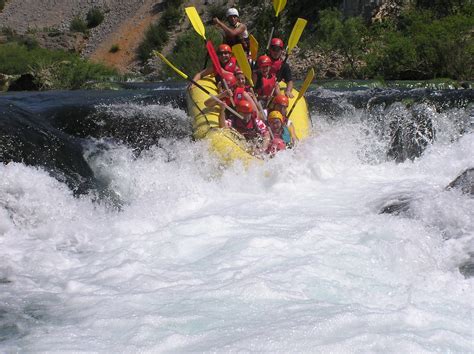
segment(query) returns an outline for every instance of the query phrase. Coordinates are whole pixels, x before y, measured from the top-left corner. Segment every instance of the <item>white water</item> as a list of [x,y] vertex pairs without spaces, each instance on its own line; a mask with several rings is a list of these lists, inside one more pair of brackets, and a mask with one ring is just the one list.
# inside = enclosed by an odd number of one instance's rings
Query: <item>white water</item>
[[[93,203],[88,196],[76,200],[68,189],[43,171],[19,164],[0,165],[0,341],[0,351],[197,352],[399,352],[473,352],[474,279],[465,279],[457,268],[473,249],[474,201],[456,191],[444,191],[444,187],[465,169],[474,166],[474,134],[452,143],[442,137],[415,162],[381,162],[378,143],[357,123],[326,124],[318,122],[316,134],[293,151],[284,152],[266,164],[246,172],[238,166],[220,171],[202,142],[168,142],[166,153],[156,148],[136,159],[126,147],[115,146],[93,163],[97,171],[107,174],[126,204],[121,213]],[[377,214],[382,206],[400,196],[414,195],[413,218]]]

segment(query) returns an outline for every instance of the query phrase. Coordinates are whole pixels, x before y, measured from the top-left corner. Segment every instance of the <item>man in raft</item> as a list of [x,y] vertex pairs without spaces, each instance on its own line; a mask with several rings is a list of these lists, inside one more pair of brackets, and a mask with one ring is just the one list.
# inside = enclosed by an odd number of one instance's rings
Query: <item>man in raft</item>
[[288,64],[282,58],[283,49],[284,45],[283,41],[279,38],[272,38],[271,43],[270,41],[269,56],[272,61],[271,73],[276,75],[278,82],[283,80],[287,85],[287,87],[285,91],[285,95],[290,98],[294,97],[292,93],[293,85],[292,75],[291,70]]
[[[224,73],[228,72],[229,73],[234,73],[237,66],[237,62],[236,58],[232,56],[232,51],[230,46],[226,44],[222,44],[218,46],[217,54],[219,61]],[[197,81],[204,77],[212,74],[216,74],[213,66],[208,67],[195,75],[193,78],[194,81]]]
[[250,43],[249,36],[246,25],[240,22],[238,10],[234,8],[227,9],[226,15],[229,25],[227,25],[221,21],[217,18],[213,19],[214,24],[222,29],[223,33],[223,43],[227,44],[231,46],[238,44],[242,44],[244,49],[248,54],[250,47]]

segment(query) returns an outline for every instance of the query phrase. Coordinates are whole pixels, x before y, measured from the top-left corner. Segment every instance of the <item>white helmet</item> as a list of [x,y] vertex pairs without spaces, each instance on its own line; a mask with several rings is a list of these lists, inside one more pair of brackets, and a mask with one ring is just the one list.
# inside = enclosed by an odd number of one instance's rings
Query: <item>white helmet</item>
[[236,16],[239,17],[239,15],[238,10],[234,8],[229,8],[231,9],[228,9],[226,13],[226,17],[232,16]]

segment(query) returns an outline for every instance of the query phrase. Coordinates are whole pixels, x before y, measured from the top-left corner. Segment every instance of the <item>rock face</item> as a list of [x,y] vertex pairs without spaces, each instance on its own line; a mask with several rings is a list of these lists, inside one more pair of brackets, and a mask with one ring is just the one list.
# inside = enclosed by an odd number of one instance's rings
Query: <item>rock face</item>
[[[9,0],[6,4],[4,9],[0,14],[0,23],[2,27],[10,28],[20,34],[24,34],[29,31],[34,30],[54,29],[63,32],[68,32],[71,21],[74,17],[78,16],[85,19],[87,13],[91,8],[96,7],[100,8],[105,14],[104,21],[98,26],[90,30],[90,35],[87,44],[75,44],[75,46],[82,47],[83,53],[86,56],[93,51],[102,40],[109,34],[115,31],[121,23],[132,16],[145,0]],[[71,45],[67,42],[67,48],[69,49]]]
[[410,2],[410,0],[343,0],[341,7],[342,11],[345,16],[362,16],[367,22],[372,21],[376,21],[388,17],[397,16],[404,5]]

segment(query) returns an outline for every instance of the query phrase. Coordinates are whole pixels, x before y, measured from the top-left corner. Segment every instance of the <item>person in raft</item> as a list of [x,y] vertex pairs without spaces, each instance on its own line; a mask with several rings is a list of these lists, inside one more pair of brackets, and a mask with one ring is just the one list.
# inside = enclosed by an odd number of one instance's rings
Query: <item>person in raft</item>
[[272,61],[271,73],[276,75],[278,83],[283,80],[287,85],[287,87],[285,90],[285,95],[290,98],[294,97],[292,93],[293,85],[292,75],[290,67],[283,59],[282,56],[284,44],[280,38],[272,38],[270,43],[269,54]]
[[[229,73],[234,73],[237,66],[237,62],[236,58],[232,56],[232,51],[230,46],[226,44],[222,44],[218,46],[217,54],[219,61],[224,73],[228,72]],[[197,81],[204,77],[212,74],[216,75],[215,71],[212,65],[194,75],[193,80]]]
[[249,35],[247,30],[247,26],[240,21],[238,10],[234,8],[229,8],[226,13],[226,15],[229,25],[227,25],[221,21],[217,18],[213,18],[214,24],[220,28],[223,32],[223,43],[227,44],[231,46],[238,44],[242,44],[244,51],[248,53],[250,49],[250,44]]
[[276,79],[276,75],[271,73],[272,61],[267,55],[261,55],[257,60],[258,70],[254,71],[252,75],[253,77],[252,79],[255,83],[255,87],[257,96],[263,107],[267,107],[269,102],[277,95],[280,91],[278,83]]
[[282,116],[284,125],[287,126],[290,134],[291,140],[290,144],[286,145],[289,147],[294,145],[298,140],[296,134],[294,125],[291,120],[287,119],[287,109],[289,105],[289,100],[287,96],[283,94],[278,94],[271,103],[269,110],[269,115],[274,111],[279,112]]
[[[231,73],[223,73],[223,80],[227,83],[228,91],[222,83],[218,83],[218,89],[219,93],[216,97],[220,100],[224,102],[225,105],[232,107],[242,100],[246,100],[252,104],[253,109],[258,110],[251,96],[247,89],[245,78],[244,76],[242,81],[243,72],[238,67],[236,71],[237,77]],[[210,108],[221,104],[212,97],[209,97],[204,103],[205,106]],[[225,114],[230,114],[227,110]],[[232,103],[231,97],[234,99]],[[240,72],[242,75],[239,75]]]
[[266,152],[271,155],[269,156],[274,156],[278,151],[287,149],[285,147],[291,147],[292,141],[289,130],[284,122],[284,118],[282,114],[278,111],[271,111],[268,116],[268,121],[273,137]]
[[[223,102],[226,106],[234,106],[230,98],[234,96],[234,92],[237,81],[236,77],[232,73],[224,72],[222,79],[228,85],[226,90],[225,86],[222,81],[217,84],[217,88],[219,93],[216,97]],[[220,104],[214,97],[210,97],[203,103],[206,107],[210,108]]]
[[233,115],[229,115],[227,119],[224,108],[221,105],[221,112],[219,118],[219,128],[233,128],[243,135],[248,142],[252,145],[253,153],[255,155],[261,155],[262,153],[267,151],[270,143],[270,134],[266,125],[259,115],[258,111],[248,100],[240,100],[236,106],[237,112],[241,115],[243,119]]

